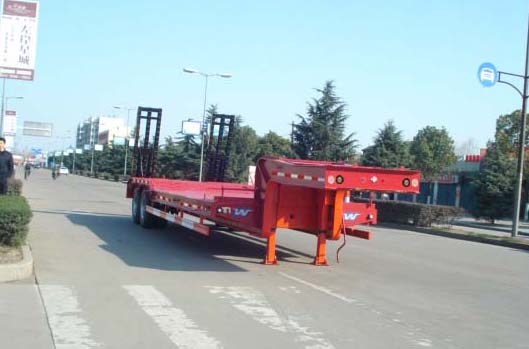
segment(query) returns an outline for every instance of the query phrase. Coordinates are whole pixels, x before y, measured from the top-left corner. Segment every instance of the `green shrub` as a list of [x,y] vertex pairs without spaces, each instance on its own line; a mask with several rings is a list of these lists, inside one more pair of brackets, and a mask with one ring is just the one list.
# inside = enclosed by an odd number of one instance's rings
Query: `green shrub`
[[384,200],[374,200],[378,214],[378,221],[382,222],[402,224],[409,224],[422,227],[429,227],[433,224],[451,224],[456,218],[461,217],[464,213],[464,209],[452,206],[432,205],[400,201]]
[[116,181],[116,182],[120,180],[120,175],[116,174],[114,174],[113,177],[114,181]]
[[12,177],[8,179],[8,186],[7,195],[14,196],[20,196],[22,192],[22,189],[23,183],[20,179],[16,179]]
[[103,175],[103,179],[108,180],[110,180],[111,176],[109,173],[104,173]]
[[28,231],[28,225],[32,217],[32,213],[28,204],[25,198],[21,196],[0,196],[0,245],[19,246],[25,243]]

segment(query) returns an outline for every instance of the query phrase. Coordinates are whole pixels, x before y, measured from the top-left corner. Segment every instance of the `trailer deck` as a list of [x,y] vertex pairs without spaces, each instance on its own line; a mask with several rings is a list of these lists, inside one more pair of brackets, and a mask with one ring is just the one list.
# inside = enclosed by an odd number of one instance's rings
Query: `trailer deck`
[[354,228],[360,224],[364,225],[377,224],[376,207],[372,202],[351,202],[352,191],[367,192],[419,193],[419,172],[405,169],[382,169],[337,163],[279,158],[262,158],[257,162],[255,186],[227,183],[186,181],[141,177],[131,177],[127,186],[127,197],[133,198],[132,211],[133,220],[147,228],[166,221],[182,225],[199,233],[209,236],[214,225],[223,225],[267,239],[267,248],[263,263],[276,264],[275,244],[277,228],[288,228],[317,235],[317,248],[314,265],[328,265],[325,253],[326,240],[338,240],[343,234],[370,239],[370,232]]

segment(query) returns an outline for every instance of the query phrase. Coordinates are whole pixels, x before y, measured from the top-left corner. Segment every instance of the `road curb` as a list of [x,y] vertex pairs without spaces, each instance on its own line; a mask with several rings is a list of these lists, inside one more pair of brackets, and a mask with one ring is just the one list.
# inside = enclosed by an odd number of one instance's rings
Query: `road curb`
[[33,272],[33,260],[32,256],[31,251],[28,245],[25,245],[21,247],[23,258],[20,262],[7,264],[0,264],[0,282],[4,282],[20,280],[27,278],[31,276]]
[[436,229],[423,228],[387,223],[380,223],[377,225],[384,227],[398,229],[403,229],[415,232],[431,235],[444,237],[461,240],[481,243],[524,250],[529,250],[529,243],[525,243],[507,240],[510,237],[500,237],[493,235],[458,232],[454,232]]

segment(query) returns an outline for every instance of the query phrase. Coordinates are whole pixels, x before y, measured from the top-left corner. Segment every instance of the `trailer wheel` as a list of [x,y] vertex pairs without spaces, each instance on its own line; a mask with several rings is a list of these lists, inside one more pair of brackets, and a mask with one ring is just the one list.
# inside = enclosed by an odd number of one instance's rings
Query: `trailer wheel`
[[141,192],[139,187],[138,187],[136,188],[135,188],[133,193],[131,214],[132,218],[134,224],[139,224],[140,222],[140,210]]
[[146,229],[153,228],[155,225],[155,219],[156,217],[150,214],[146,209],[147,205],[150,205],[150,198],[147,190],[144,190],[141,194],[140,206],[139,213],[139,219],[140,225],[144,228],[148,228]]

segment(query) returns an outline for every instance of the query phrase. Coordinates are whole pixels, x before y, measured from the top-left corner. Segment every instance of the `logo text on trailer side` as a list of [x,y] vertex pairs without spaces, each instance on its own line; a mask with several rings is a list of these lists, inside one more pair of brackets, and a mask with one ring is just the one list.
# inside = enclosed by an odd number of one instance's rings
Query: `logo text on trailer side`
[[357,217],[360,216],[360,213],[346,213],[348,212],[344,213],[343,217],[345,221],[352,221],[356,220]]
[[234,208],[233,213],[234,216],[246,217],[252,210],[247,208]]

